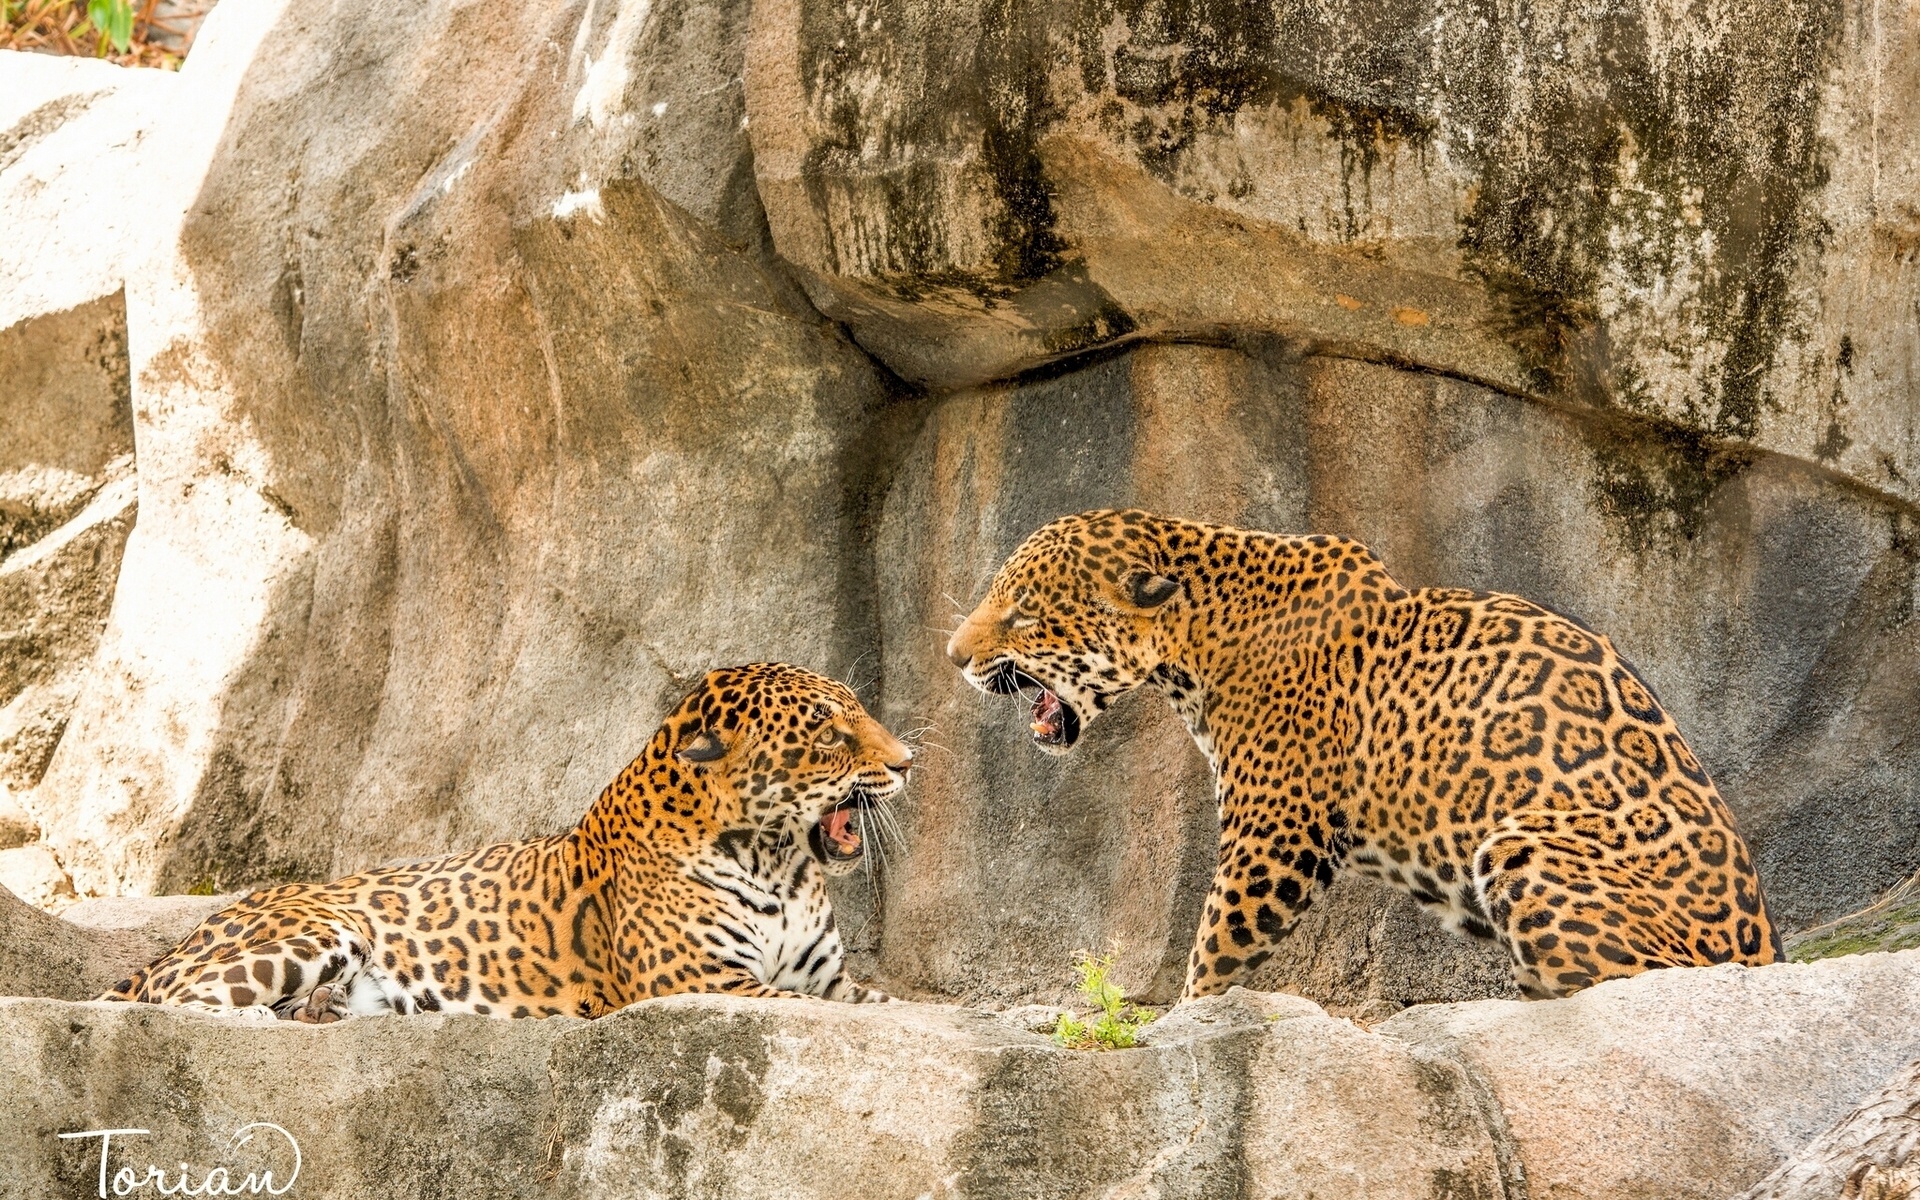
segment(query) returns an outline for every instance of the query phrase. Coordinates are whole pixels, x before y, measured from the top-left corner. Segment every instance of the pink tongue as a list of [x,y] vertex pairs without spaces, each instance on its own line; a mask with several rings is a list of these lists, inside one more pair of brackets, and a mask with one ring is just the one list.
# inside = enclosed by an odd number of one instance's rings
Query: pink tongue
[[841,852],[850,853],[859,849],[860,841],[858,834],[851,830],[851,810],[841,809],[829,813],[822,821],[823,831]]
[[1057,696],[1050,691],[1045,691],[1035,705],[1032,724],[1032,728],[1035,733],[1044,736],[1050,736],[1058,731],[1061,704]]

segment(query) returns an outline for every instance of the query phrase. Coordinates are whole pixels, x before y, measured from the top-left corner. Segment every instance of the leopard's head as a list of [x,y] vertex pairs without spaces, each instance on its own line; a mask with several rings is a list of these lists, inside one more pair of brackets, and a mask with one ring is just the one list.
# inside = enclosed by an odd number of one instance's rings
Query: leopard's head
[[973,686],[991,694],[1023,694],[1032,702],[1032,739],[1045,752],[1064,755],[1089,724],[1119,696],[1144,682],[1161,662],[1153,634],[1183,591],[1169,566],[1155,518],[1138,510],[1089,512],[1056,520],[1031,535],[1002,565],[981,602],[951,636],[946,653]]
[[669,784],[691,798],[702,793],[713,798],[720,837],[747,835],[804,841],[829,875],[848,873],[863,860],[872,838],[878,808],[903,788],[913,764],[912,751],[868,714],[851,689],[838,682],[784,663],[748,665],[711,671],[661,727],[659,751]]

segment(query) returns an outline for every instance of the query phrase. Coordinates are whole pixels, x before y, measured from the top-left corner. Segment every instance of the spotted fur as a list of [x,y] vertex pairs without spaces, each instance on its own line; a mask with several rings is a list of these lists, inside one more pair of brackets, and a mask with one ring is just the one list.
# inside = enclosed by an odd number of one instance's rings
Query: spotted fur
[[1602,980],[1676,965],[1780,962],[1782,954],[1748,850],[1715,787],[1654,693],[1605,637],[1515,595],[1400,587],[1362,544],[1328,536],[1290,537],[1107,510],[1061,519],[1037,531],[1001,567],[983,600],[952,637],[947,651],[972,684],[991,693],[1034,692],[1036,741],[1059,754],[1120,695],[1144,683],[1158,687],[1185,721],[1215,771],[1221,829],[1217,869],[1188,967],[1187,997],[1221,992],[1263,963],[1319,889],[1345,868],[1390,881],[1436,912],[1454,931],[1504,942],[1526,995],[1562,996]]
[[860,858],[866,806],[881,804],[904,785],[913,756],[838,683],[784,664],[758,664],[709,673],[570,832],[367,873],[325,884],[291,884],[257,892],[211,917],[172,951],[101,997],[328,1021],[349,1014],[437,1011],[520,1017],[564,1014],[594,1018],[640,999],[680,992],[816,997],[856,1002],[888,999],[848,978],[822,875],[851,870]]

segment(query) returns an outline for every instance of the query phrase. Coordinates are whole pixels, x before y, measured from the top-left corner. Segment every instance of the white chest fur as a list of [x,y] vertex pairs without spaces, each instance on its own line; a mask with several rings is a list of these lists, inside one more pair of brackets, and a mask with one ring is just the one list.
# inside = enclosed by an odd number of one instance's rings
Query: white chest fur
[[843,954],[819,868],[804,849],[790,843],[741,847],[735,852],[717,849],[700,859],[688,873],[695,882],[713,891],[719,912],[717,935],[728,944],[711,947],[716,954],[735,961],[758,980],[772,987],[821,996],[840,974]]

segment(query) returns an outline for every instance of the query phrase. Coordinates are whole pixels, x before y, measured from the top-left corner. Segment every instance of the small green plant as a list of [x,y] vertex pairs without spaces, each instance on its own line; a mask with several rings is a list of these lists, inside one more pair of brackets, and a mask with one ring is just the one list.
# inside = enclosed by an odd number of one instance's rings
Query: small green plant
[[212,896],[217,894],[215,881],[211,875],[207,874],[202,876],[191,884],[186,891],[186,895],[197,896]]
[[87,15],[89,23],[101,33],[102,42],[97,54],[103,54],[105,45],[111,44],[117,53],[126,53],[131,43],[134,18],[132,0],[88,0]]
[[1124,1049],[1135,1046],[1138,1033],[1156,1015],[1126,1003],[1121,989],[1110,979],[1116,960],[1113,953],[1099,956],[1083,951],[1075,956],[1076,990],[1098,1010],[1085,1021],[1064,1013],[1059,1016],[1052,1036],[1057,1043],[1070,1049]]

